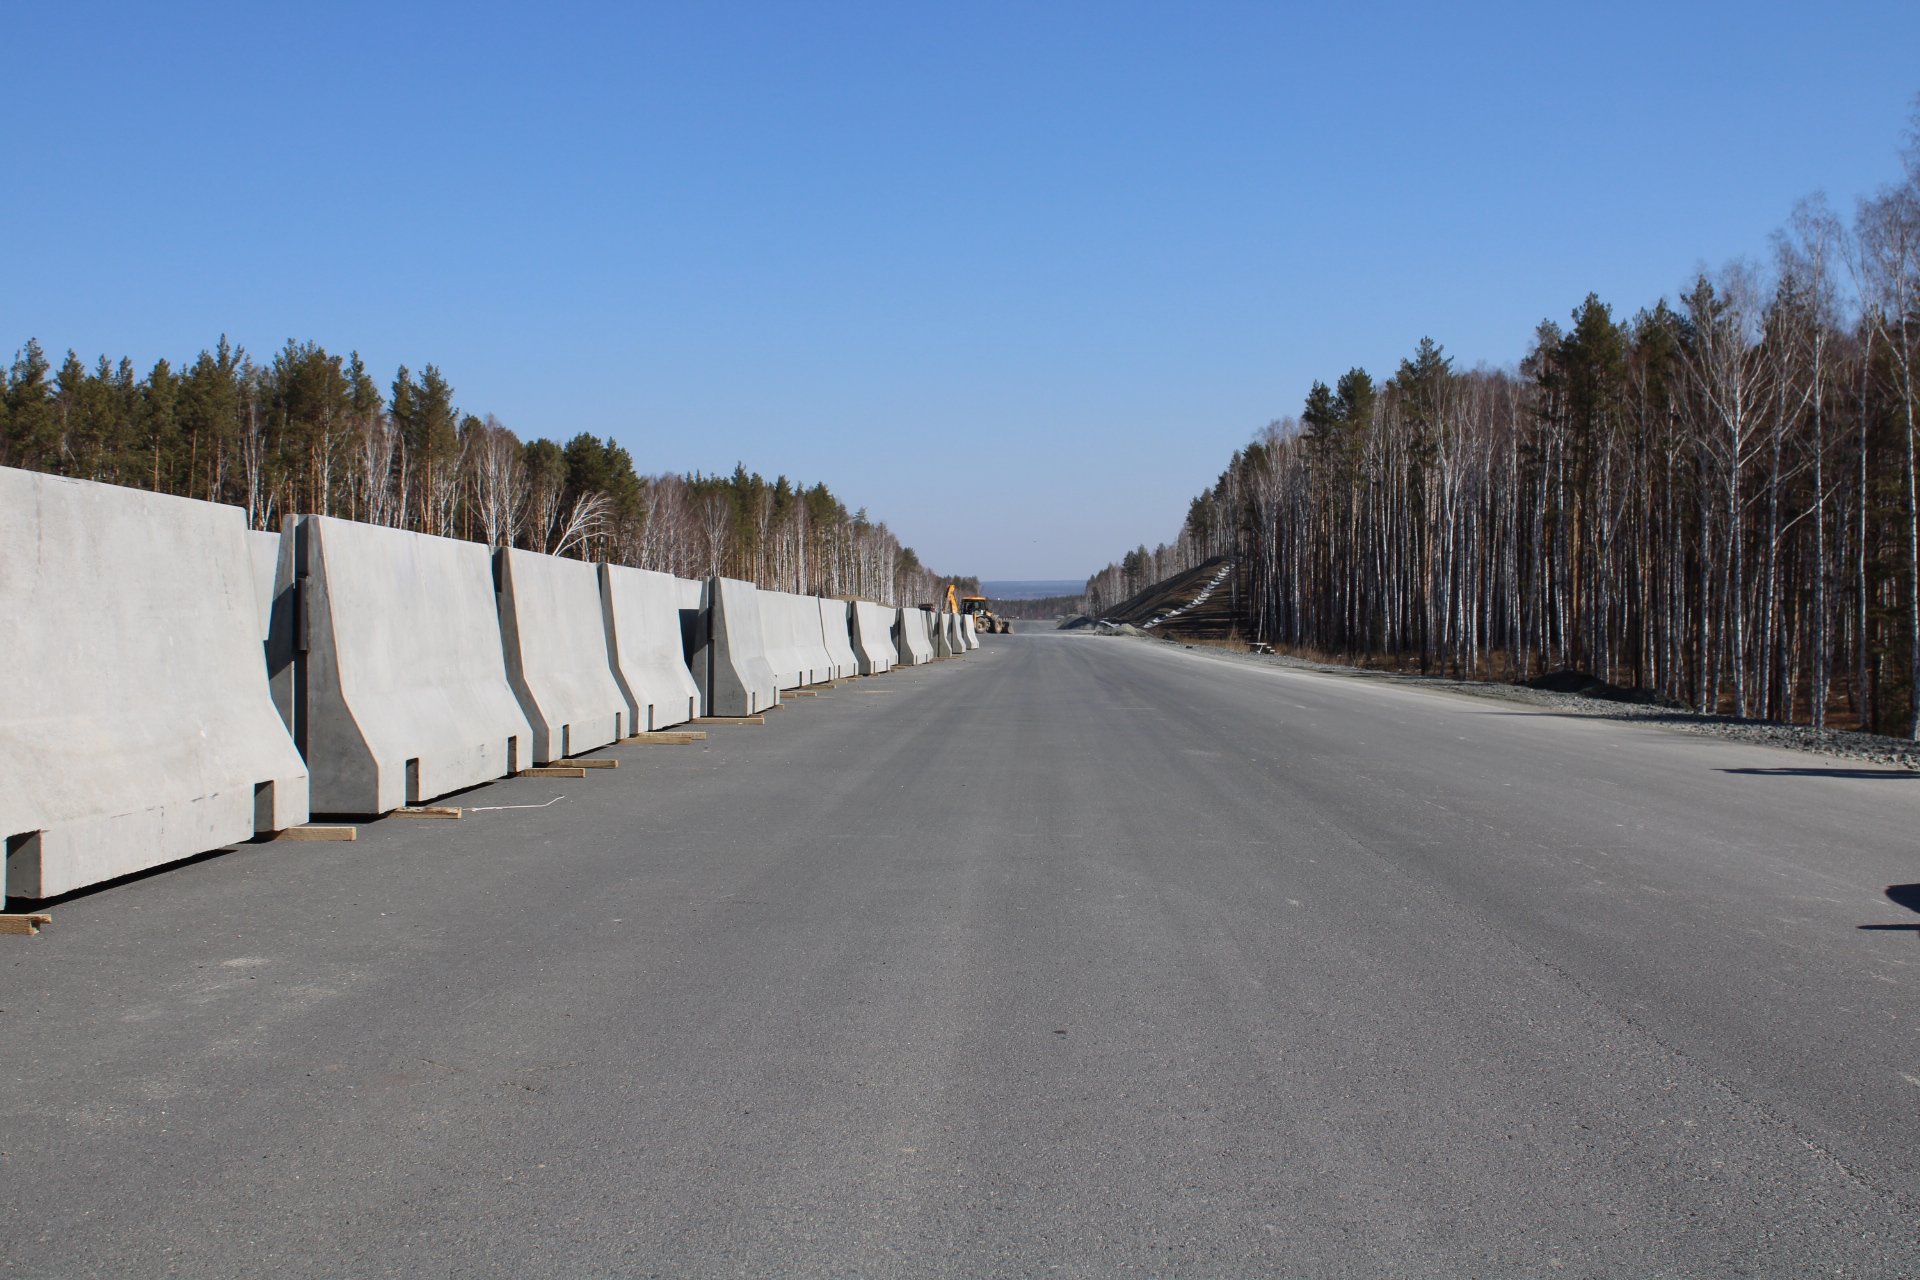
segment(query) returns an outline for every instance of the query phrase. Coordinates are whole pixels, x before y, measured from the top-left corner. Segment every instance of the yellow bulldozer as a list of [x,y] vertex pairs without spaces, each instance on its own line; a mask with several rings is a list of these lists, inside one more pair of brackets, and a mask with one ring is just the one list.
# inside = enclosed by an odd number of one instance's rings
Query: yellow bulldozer
[[950,584],[947,591],[946,606],[950,612],[968,614],[974,617],[976,629],[983,634],[1011,634],[1010,620],[998,616],[990,610],[988,599],[978,596],[959,598],[954,586]]

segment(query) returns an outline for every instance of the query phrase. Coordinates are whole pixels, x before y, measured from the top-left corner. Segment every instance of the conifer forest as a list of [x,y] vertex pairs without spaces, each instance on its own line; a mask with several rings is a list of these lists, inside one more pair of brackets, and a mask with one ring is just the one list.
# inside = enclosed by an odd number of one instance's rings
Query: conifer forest
[[603,560],[695,578],[720,573],[771,589],[908,604],[935,600],[950,581],[971,588],[974,580],[940,578],[862,509],[851,514],[823,483],[804,488],[782,476],[770,482],[738,465],[732,475],[639,474],[626,448],[583,432],[564,445],[543,438],[524,442],[493,417],[460,412],[445,376],[431,363],[417,375],[403,365],[384,392],[356,353],[343,358],[313,343],[292,342],[261,363],[224,339],[178,369],[162,358],[142,377],[127,359],[86,364],[71,350],[57,369],[34,340],[18,351],[0,398],[0,464],[241,506],[254,529],[277,529],[288,514],[320,514],[590,560]]
[[1800,204],[1764,260],[1700,272],[1678,295],[1625,317],[1591,294],[1561,323],[1541,322],[1517,367],[1457,369],[1438,343],[1423,339],[1384,381],[1357,367],[1312,387],[1300,412],[1268,425],[1197,498],[1175,543],[1135,551],[1088,580],[1088,610],[1098,616],[1143,586],[1221,554],[1233,557],[1243,638],[1304,654],[1504,681],[1570,668],[1723,714],[1920,738],[1920,471],[1915,400],[1920,363],[1920,134],[1911,134],[1901,178],[1841,217],[1816,197]]

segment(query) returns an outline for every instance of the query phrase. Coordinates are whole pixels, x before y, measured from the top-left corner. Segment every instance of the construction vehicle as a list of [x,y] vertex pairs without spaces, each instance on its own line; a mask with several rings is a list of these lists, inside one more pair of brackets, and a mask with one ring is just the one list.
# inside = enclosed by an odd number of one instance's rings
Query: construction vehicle
[[988,599],[980,596],[957,598],[956,588],[950,584],[947,590],[947,607],[950,612],[969,614],[974,617],[976,629],[985,634],[1011,634],[1010,621],[995,614],[990,610]]

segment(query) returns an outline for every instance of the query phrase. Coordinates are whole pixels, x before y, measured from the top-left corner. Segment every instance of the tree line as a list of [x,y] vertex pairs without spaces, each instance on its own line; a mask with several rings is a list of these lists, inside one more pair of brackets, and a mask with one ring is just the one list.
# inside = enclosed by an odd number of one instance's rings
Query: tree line
[[1591,294],[1561,323],[1542,322],[1517,368],[1461,370],[1427,338],[1382,382],[1359,367],[1312,387],[1299,414],[1270,424],[1193,503],[1175,543],[1133,552],[1088,580],[1090,610],[1106,609],[1145,585],[1223,553],[1235,560],[1246,637],[1299,651],[1480,678],[1519,679],[1567,667],[1678,699],[1702,711],[1920,737],[1920,470],[1915,367],[1920,358],[1920,110],[1897,181],[1840,217],[1817,198],[1802,202],[1775,238],[1769,260],[1700,273],[1680,296],[1622,318]]
[[403,365],[383,392],[356,352],[342,358],[311,342],[288,344],[261,363],[224,339],[177,369],[164,358],[140,376],[127,358],[87,365],[71,350],[57,370],[35,340],[18,351],[0,396],[0,464],[241,506],[252,529],[276,529],[285,514],[321,514],[553,554],[631,565],[693,578],[722,573],[772,589],[908,604],[942,598],[949,581],[971,589],[975,580],[938,576],[864,509],[850,513],[825,485],[766,479],[739,466],[729,475],[640,474],[622,446],[582,432],[564,445],[545,438],[523,441],[494,417],[461,412],[445,375],[430,363],[416,374]]

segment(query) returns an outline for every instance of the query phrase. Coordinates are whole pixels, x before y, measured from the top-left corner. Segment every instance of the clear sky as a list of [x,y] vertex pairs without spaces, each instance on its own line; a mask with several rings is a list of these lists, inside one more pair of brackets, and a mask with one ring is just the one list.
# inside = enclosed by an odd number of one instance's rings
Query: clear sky
[[1920,3],[1511,5],[1015,4],[189,5],[14,4],[7,10],[0,104],[11,137],[0,185],[0,344],[179,361],[227,334],[261,356],[291,337],[361,352],[386,381],[397,364],[441,366],[465,411],[494,413],[523,436],[613,435],[644,471],[748,468],[817,481],[886,521],[935,568],[999,579],[1080,578],[1135,544],[1172,538],[1189,500],[1265,421],[1296,411],[1309,384],[1358,363],[1384,375],[1428,333],[1464,364],[1514,362],[1540,318],[1562,318],[1591,289],[1627,313],[1673,291],[1697,265],[1764,253],[1798,197],[1822,188],[1842,207],[1896,174],[1895,150],[1920,79]]

